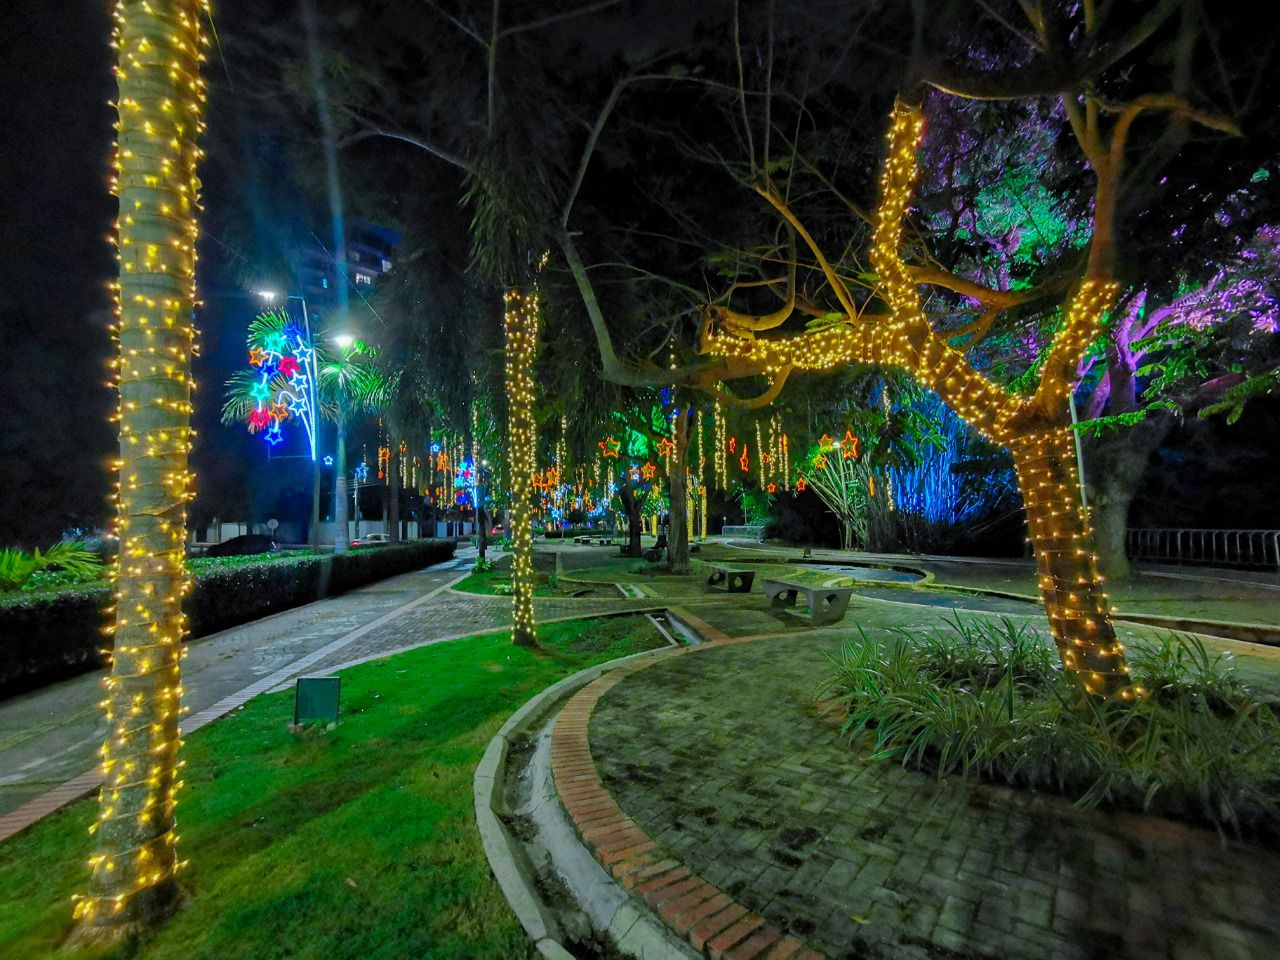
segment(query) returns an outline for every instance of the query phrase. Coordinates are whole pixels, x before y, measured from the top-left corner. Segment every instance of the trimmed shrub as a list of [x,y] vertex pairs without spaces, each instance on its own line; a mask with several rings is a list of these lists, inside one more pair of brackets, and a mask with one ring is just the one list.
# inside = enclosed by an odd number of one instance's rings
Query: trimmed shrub
[[[231,557],[226,564],[200,564],[194,573],[193,588],[184,601],[192,640],[256,619],[402,573],[451,559],[456,545],[452,540],[424,540],[401,545],[358,549],[336,556],[308,556],[250,561]],[[44,593],[16,593],[0,601],[0,697],[9,696],[101,667],[108,642],[103,635],[111,592],[107,584],[99,583],[67,590]]]
[[575,527],[555,529],[544,529],[542,533],[545,539],[563,539],[589,535],[594,537],[607,536],[607,530],[602,528]]

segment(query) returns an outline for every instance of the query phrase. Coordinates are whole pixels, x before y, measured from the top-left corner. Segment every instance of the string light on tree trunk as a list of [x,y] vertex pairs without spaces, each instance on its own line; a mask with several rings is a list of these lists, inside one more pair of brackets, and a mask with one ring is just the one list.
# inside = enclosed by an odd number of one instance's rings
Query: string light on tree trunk
[[187,589],[185,566],[185,505],[193,494],[188,459],[192,439],[190,362],[195,334],[193,323],[199,200],[198,162],[206,88],[199,72],[206,44],[201,25],[209,10],[204,0],[120,0],[114,12],[118,120],[112,187],[120,206],[114,234],[120,270],[114,292],[118,357],[114,365],[120,445],[116,532],[121,544],[114,572],[114,648],[103,704],[109,731],[100,751],[102,782],[88,892],[75,898],[75,915],[88,935],[124,934],[167,912],[177,903],[175,810],[179,779],[182,644],[187,628],[180,604]]
[[[923,312],[919,290],[901,255],[902,227],[918,172],[917,151],[925,123],[920,107],[898,102],[894,106],[870,256],[879,281],[878,295],[891,309],[887,319],[856,315],[850,303],[845,320],[814,333],[783,339],[747,338],[728,328],[709,331],[703,342],[707,353],[753,360],[772,374],[785,367],[825,371],[856,362],[899,368],[938,394],[947,405],[988,439],[1007,447],[1013,456],[1022,489],[1030,535],[1037,554],[1042,597],[1064,662],[1092,695],[1130,699],[1142,692],[1131,685],[1122,649],[1108,616],[1086,520],[1078,507],[1078,480],[1068,439],[1066,400],[1080,358],[1096,337],[1118,289],[1110,279],[1086,278],[1077,286],[1066,307],[1063,323],[1046,355],[1040,385],[1030,398],[1016,395],[979,373],[945,336],[934,330]],[[820,262],[838,295],[840,284],[820,256]],[[797,482],[798,491],[808,485],[803,476]],[[786,207],[771,197],[781,212]]]
[[532,480],[536,467],[536,423],[534,415],[535,388],[533,370],[538,338],[539,307],[536,289],[531,294],[512,288],[505,293],[504,329],[506,344],[505,374],[509,409],[508,435],[512,504],[512,532],[513,642],[522,645],[534,645],[536,640],[533,600],[534,593]]

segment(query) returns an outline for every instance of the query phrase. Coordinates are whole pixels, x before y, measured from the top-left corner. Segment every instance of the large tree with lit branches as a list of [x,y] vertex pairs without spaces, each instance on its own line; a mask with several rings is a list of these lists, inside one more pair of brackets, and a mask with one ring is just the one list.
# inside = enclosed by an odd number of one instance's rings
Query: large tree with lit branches
[[[796,310],[791,302],[763,317],[721,308],[707,310],[701,347],[709,355],[766,363],[771,370],[831,370],[854,362],[900,368],[934,391],[981,434],[1011,451],[1019,479],[1046,612],[1065,667],[1077,675],[1088,691],[1101,697],[1133,697],[1123,650],[1115,635],[1093,549],[1087,512],[1080,507],[1076,451],[1068,403],[1083,356],[1098,336],[1119,288],[1115,273],[1116,220],[1134,123],[1149,113],[1172,115],[1222,132],[1235,132],[1235,124],[1174,94],[1138,94],[1123,102],[1107,102],[1096,92],[1099,75],[1157,30],[1163,20],[1154,14],[1133,24],[1122,36],[1105,36],[1088,3],[1077,24],[1071,16],[1047,16],[1041,3],[1023,3],[1028,30],[1039,36],[1043,56],[997,77],[995,72],[973,74],[932,63],[917,48],[915,62],[925,85],[910,83],[894,105],[872,227],[870,296],[855,287],[838,254],[829,254],[763,163],[756,167],[752,188],[801,240],[832,301],[834,321],[815,332],[766,338],[758,334],[783,327]],[[922,104],[926,84],[945,93],[933,101],[944,111],[952,98],[1013,100],[1047,94],[1057,98],[1092,172],[1092,233],[1083,266],[1071,281],[1055,335],[1038,359],[1039,379],[1028,393],[1015,392],[978,368],[954,342],[958,331],[937,329],[925,312],[922,290],[941,289],[970,298],[978,314],[967,335],[991,326],[1003,312],[1061,290],[1061,279],[1017,291],[996,288],[949,270],[933,259],[915,261],[907,236],[910,208],[919,172],[918,157],[925,126]],[[1074,65],[1074,72],[1052,73],[1054,57]],[[1173,7],[1164,3],[1162,17],[1167,20]],[[1068,37],[1081,37],[1074,49]]]

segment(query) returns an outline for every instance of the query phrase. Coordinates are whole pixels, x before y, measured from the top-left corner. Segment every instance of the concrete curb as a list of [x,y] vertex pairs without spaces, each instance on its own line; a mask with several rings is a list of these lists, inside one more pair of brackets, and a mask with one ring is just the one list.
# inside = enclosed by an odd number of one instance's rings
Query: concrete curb
[[[557,795],[581,842],[591,850],[597,862],[638,900],[614,920],[629,921],[632,914],[650,921],[649,929],[660,924],[694,950],[695,955],[720,960],[826,960],[823,956],[736,901],[734,896],[699,877],[661,846],[627,815],[602,782],[590,750],[589,721],[601,697],[631,675],[654,665],[657,661],[629,663],[579,690],[555,717],[551,743],[551,762]],[[615,935],[620,948],[646,957],[649,940],[628,929],[622,936]],[[722,635],[704,644],[670,651],[673,657],[749,641]]]
[[477,826],[490,868],[512,910],[541,955],[556,960],[574,960],[561,943],[561,930],[540,897],[532,868],[500,816],[509,814],[502,794],[506,763],[512,740],[522,732],[536,727],[546,721],[559,704],[606,673],[642,660],[655,658],[675,648],[668,647],[627,656],[582,670],[553,684],[534,696],[509,717],[490,742],[473,776],[473,793]]

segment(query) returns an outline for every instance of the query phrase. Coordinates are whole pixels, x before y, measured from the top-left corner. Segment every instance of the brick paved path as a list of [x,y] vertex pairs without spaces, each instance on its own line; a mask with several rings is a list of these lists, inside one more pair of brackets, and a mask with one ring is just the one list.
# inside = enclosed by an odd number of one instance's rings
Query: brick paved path
[[1086,958],[1209,960],[1280,957],[1280,917],[1267,901],[1280,864],[1277,851],[1220,842],[1215,834],[1155,819],[1080,811],[1058,801],[934,780],[888,763],[861,762],[811,705],[832,641],[805,634],[698,651],[664,660],[620,682],[601,697],[590,724],[590,747],[604,783],[624,812],[665,851],[777,928],[836,958]]

